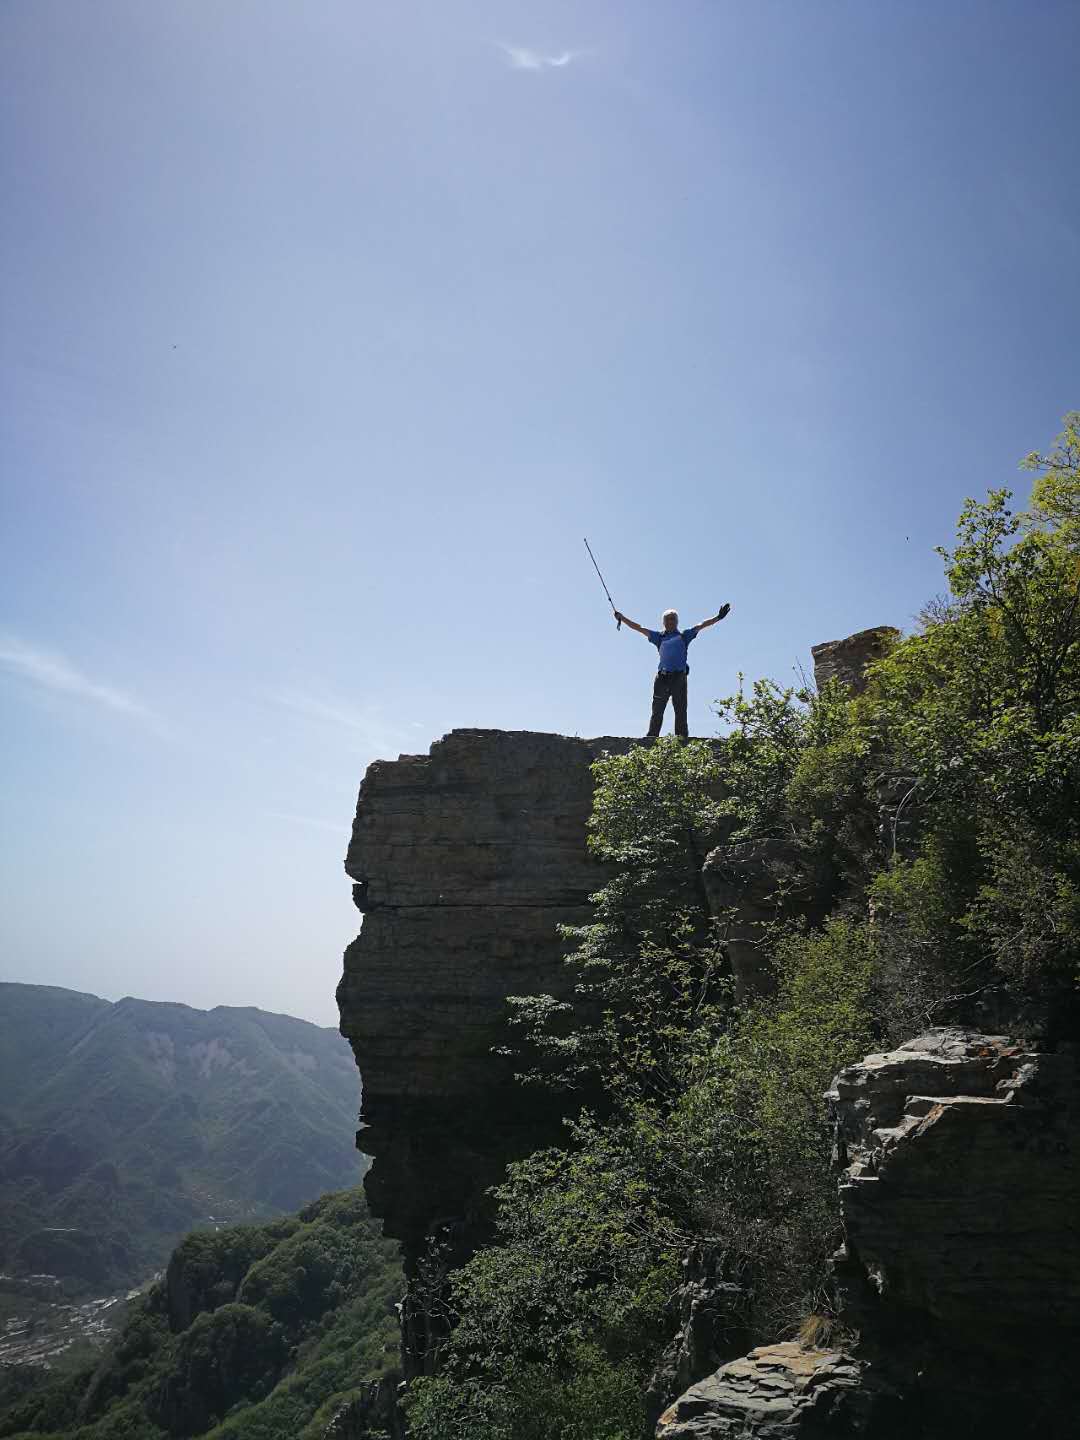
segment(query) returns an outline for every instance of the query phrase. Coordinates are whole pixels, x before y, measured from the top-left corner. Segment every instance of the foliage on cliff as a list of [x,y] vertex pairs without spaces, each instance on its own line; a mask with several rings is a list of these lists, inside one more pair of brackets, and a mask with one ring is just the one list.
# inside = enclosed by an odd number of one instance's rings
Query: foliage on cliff
[[57,1440],[166,1440],[170,1437],[212,1436],[216,1440],[317,1440],[336,1410],[392,1367],[397,1351],[396,1303],[402,1286],[395,1246],[381,1238],[358,1189],[325,1196],[299,1213],[261,1226],[236,1226],[190,1234],[172,1255],[165,1278],[136,1304],[119,1338],[101,1362],[70,1377],[33,1388],[0,1410],[0,1436]]
[[509,996],[512,1023],[529,1038],[521,1080],[558,1088],[619,1090],[637,1095],[672,1086],[688,1034],[697,1031],[727,994],[721,936],[711,921],[701,876],[702,862],[722,823],[722,774],[713,746],[667,739],[621,756],[606,756],[594,763],[595,790],[587,842],[596,858],[614,867],[613,877],[592,898],[593,917],[588,925],[563,927],[563,937],[576,945],[568,962],[576,973],[576,1003],[558,1002],[547,996]]
[[[823,1093],[835,1071],[881,1041],[906,1038],[931,1023],[970,1021],[1076,1035],[1080,906],[1080,415],[1071,415],[1053,452],[1027,461],[1038,474],[1027,514],[1012,513],[1006,490],[964,504],[955,547],[942,552],[950,593],[874,668],[864,695],[785,689],[764,681],[718,705],[730,731],[722,747],[667,741],[598,763],[591,846],[619,872],[596,897],[593,923],[575,932],[576,1002],[516,996],[517,1021],[529,1038],[524,1078],[581,1092],[591,1103],[569,1127],[565,1145],[517,1163],[498,1192],[497,1240],[455,1274],[450,1298],[455,1322],[429,1377],[411,1385],[408,1421],[417,1440],[633,1440],[647,1431],[646,1386],[672,1329],[681,1259],[707,1250],[730,1285],[733,1331],[771,1340],[830,1307],[826,1260],[836,1241],[837,1203]],[[756,938],[771,960],[776,993],[736,1006],[724,981],[724,916],[709,918],[698,884],[702,845],[709,837],[782,844],[790,866]],[[792,901],[813,888],[824,922]]]

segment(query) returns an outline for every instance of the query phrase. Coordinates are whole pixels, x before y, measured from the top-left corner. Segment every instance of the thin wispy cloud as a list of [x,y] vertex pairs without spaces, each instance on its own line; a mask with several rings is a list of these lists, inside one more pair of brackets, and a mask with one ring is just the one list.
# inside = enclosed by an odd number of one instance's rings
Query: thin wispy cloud
[[337,698],[287,688],[271,692],[267,698],[272,704],[305,719],[346,732],[354,738],[358,746],[374,754],[386,756],[396,755],[407,743],[408,737],[405,730],[388,722],[376,706],[357,706]]
[[349,824],[291,812],[269,810],[264,813],[270,818],[311,829],[333,834],[339,838],[347,837],[349,830]]
[[305,717],[364,733],[371,730],[371,717],[363,711],[343,702],[328,700],[296,690],[288,689],[272,692],[270,699],[277,705]]
[[568,50],[553,54],[546,53],[527,47],[511,45],[501,42],[496,42],[510,68],[531,71],[540,71],[551,68],[564,68],[580,57],[580,52]]
[[131,693],[93,679],[64,656],[29,644],[11,635],[0,635],[0,667],[40,690],[67,696],[73,699],[146,721],[156,721],[154,713]]

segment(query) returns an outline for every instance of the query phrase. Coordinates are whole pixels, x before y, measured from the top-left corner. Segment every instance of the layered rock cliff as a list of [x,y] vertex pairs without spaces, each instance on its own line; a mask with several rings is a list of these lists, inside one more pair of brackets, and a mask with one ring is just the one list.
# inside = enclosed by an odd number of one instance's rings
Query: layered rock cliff
[[512,1063],[492,1052],[507,1041],[507,994],[568,992],[559,923],[580,923],[588,917],[588,896],[603,883],[604,872],[590,857],[584,844],[592,791],[591,764],[602,752],[624,753],[632,741],[615,738],[587,740],[526,732],[457,730],[432,746],[430,754],[372,764],[362,784],[346,865],[364,921],[360,936],[348,950],[338,995],[343,1031],[353,1046],[365,1078],[359,1147],[375,1159],[366,1183],[372,1210],[413,1254],[435,1227],[480,1225],[482,1196],[510,1158],[533,1148],[558,1122],[551,1103],[512,1083]]

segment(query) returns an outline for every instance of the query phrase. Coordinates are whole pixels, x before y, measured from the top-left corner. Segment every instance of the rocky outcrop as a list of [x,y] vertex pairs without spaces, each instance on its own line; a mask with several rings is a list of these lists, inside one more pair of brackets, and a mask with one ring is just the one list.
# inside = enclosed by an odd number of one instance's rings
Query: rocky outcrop
[[[574,978],[563,962],[568,947],[558,928],[591,919],[589,898],[608,878],[585,846],[593,786],[590,766],[602,753],[625,753],[637,742],[624,738],[582,739],[526,732],[456,730],[422,754],[371,764],[361,786],[346,867],[363,920],[361,935],[347,950],[338,996],[342,1033],[351,1041],[364,1082],[359,1148],[375,1160],[364,1182],[371,1210],[402,1243],[410,1283],[403,1309],[405,1375],[423,1367],[439,1336],[427,1333],[438,1306],[424,1304],[423,1293],[464,1260],[487,1234],[490,1187],[502,1178],[507,1162],[561,1135],[562,1101],[513,1082],[514,1061],[503,1053],[509,1040],[507,995],[571,995]],[[727,856],[723,877],[717,864],[703,878],[703,891],[711,886],[714,912],[725,905],[717,886],[734,885],[749,928],[734,934],[731,955],[741,995],[759,987],[752,938],[765,883],[760,855]],[[770,866],[766,885],[775,887],[775,866]]]
[[398,1411],[396,1401],[397,1375],[389,1375],[378,1381],[362,1385],[357,1396],[339,1408],[334,1414],[323,1433],[324,1440],[372,1440],[390,1436],[397,1440],[404,1435],[401,1416]]
[[896,1396],[872,1382],[861,1363],[840,1351],[805,1348],[793,1341],[755,1349],[750,1354],[726,1365],[691,1388],[661,1416],[656,1432],[657,1440],[742,1440],[750,1436],[765,1440],[790,1440],[794,1435],[808,1440],[863,1436],[877,1440],[900,1440]]
[[956,1425],[982,1423],[987,1434],[1006,1424],[1014,1434],[1050,1434],[1072,1398],[1071,1361],[1080,1338],[1080,1084],[1076,1053],[1035,1054],[1009,1039],[941,1029],[840,1072],[829,1097],[836,1117],[845,1244],[836,1265],[844,1321],[863,1336],[863,1349],[888,1367],[913,1401],[928,1435],[958,1434]]
[[[433,745],[430,753],[371,764],[361,787],[346,865],[364,921],[361,935],[347,951],[338,995],[342,1033],[351,1041],[365,1080],[359,1146],[376,1160],[365,1182],[373,1212],[386,1220],[387,1231],[415,1249],[435,1226],[473,1226],[478,1198],[500,1176],[507,1158],[544,1139],[543,1103],[511,1084],[512,1063],[494,1052],[507,1043],[507,994],[568,993],[570,986],[557,927],[589,919],[588,899],[606,877],[584,844],[592,794],[591,764],[601,753],[625,753],[635,742],[625,738],[582,739],[527,732],[461,729]],[[741,906],[730,954],[741,994],[765,984],[752,939],[762,916],[776,913],[771,898],[787,856],[729,849],[710,856],[704,879],[714,911]],[[829,672],[851,677],[898,632],[882,627],[816,649]],[[792,891],[799,913],[810,913],[799,894]]]
[[725,1272],[723,1254],[711,1246],[698,1246],[683,1261],[681,1282],[667,1309],[674,1337],[662,1354],[646,1390],[646,1412],[650,1426],[656,1423],[663,1411],[694,1382],[744,1352],[750,1342],[746,1313],[746,1294],[742,1286],[730,1280]]
[[[1080,1340],[1080,1090],[1075,1052],[1040,1053],[1003,1037],[941,1029],[840,1072],[832,1092],[844,1243],[834,1262],[839,1346],[770,1345],[731,1359],[744,1306],[718,1269],[693,1256],[672,1307],[673,1339],[649,1390],[661,1440],[738,1436],[895,1438],[1065,1434],[1071,1414],[1071,1356]],[[590,896],[607,878],[584,845],[592,792],[591,762],[605,751],[623,753],[635,742],[463,729],[435,744],[429,754],[373,764],[361,788],[347,865],[364,923],[338,987],[343,1029],[364,1069],[361,1148],[376,1159],[366,1183],[372,1210],[403,1243],[410,1283],[403,1309],[405,1378],[424,1370],[439,1338],[438,1306],[425,1303],[486,1234],[486,1188],[499,1179],[507,1161],[558,1135],[556,1102],[512,1084],[513,1062],[498,1051],[507,1044],[507,994],[570,992],[559,925],[587,920]],[[780,843],[716,847],[702,876],[711,908],[730,922],[729,956],[741,996],[769,986],[755,947],[760,928],[781,910],[819,920],[832,877],[805,874],[805,861]],[[858,694],[869,663],[889,650],[898,632],[879,627],[814,649],[817,684],[837,680]],[[884,798],[896,850],[912,824],[911,783],[892,776],[896,794]],[[352,1434],[366,1418],[356,1407],[340,1417],[339,1432]]]
[[656,1434],[664,1440],[718,1440],[728,1436],[869,1437],[915,1436],[928,1440],[973,1436],[1037,1437],[1069,1433],[1074,1411],[1072,1357],[1080,1340],[1080,1084],[1076,1052],[1036,1053],[1006,1038],[947,1028],[930,1032],[889,1053],[872,1055],[838,1074],[829,1098],[835,1121],[844,1243],[835,1263],[840,1330],[857,1339],[851,1352],[806,1350],[793,1343],[755,1351],[689,1389],[662,1417]]
[[888,653],[900,637],[900,631],[888,626],[876,626],[840,640],[825,642],[812,647],[815,679],[819,691],[829,682],[835,680],[855,694],[861,693],[866,687],[866,671],[868,666]]
[[362,783],[346,865],[364,921],[361,934],[347,952],[338,996],[342,1028],[362,1065],[364,1088],[359,1147],[375,1159],[366,1183],[372,1210],[413,1254],[435,1228],[444,1227],[455,1251],[467,1251],[487,1187],[499,1178],[508,1158],[534,1148],[553,1128],[552,1102],[512,1083],[513,1062],[493,1052],[507,1043],[507,995],[533,993],[567,994],[570,987],[558,925],[587,920],[589,895],[603,883],[606,873],[588,854],[585,841],[592,794],[591,763],[604,752],[624,753],[633,742],[618,738],[588,740],[525,732],[457,730],[432,746],[430,754],[373,763]]

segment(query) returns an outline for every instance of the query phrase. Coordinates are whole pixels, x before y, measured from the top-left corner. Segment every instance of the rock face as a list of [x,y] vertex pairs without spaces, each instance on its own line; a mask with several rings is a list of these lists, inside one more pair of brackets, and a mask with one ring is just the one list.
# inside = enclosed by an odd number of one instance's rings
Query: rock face
[[365,1078],[359,1147],[376,1158],[366,1183],[372,1210],[411,1253],[438,1225],[471,1226],[485,1189],[500,1177],[506,1159],[533,1149],[552,1129],[551,1103],[512,1083],[513,1063],[492,1052],[508,1039],[506,995],[568,992],[559,925],[587,919],[589,895],[604,882],[605,872],[587,853],[585,838],[592,793],[591,763],[604,752],[623,753],[634,743],[626,739],[586,740],[525,732],[457,730],[432,746],[431,754],[372,764],[362,784],[346,865],[364,921],[361,934],[347,952],[338,996],[342,1031],[352,1043]]
[[844,1320],[864,1336],[864,1349],[890,1369],[918,1409],[925,1435],[964,1434],[958,1426],[981,1424],[985,1433],[1053,1434],[1072,1399],[1071,1357],[1080,1342],[1080,1086],[1076,1053],[1033,1054],[1008,1039],[941,1029],[840,1072],[829,1097],[836,1116],[845,1243],[836,1267]]
[[835,1263],[841,1328],[858,1339],[853,1352],[805,1350],[792,1343],[755,1350],[689,1389],[661,1418],[656,1435],[664,1440],[710,1440],[742,1436],[947,1440],[970,1436],[1041,1437],[1075,1432],[1073,1357],[1080,1342],[1080,1084],[1076,1052],[1034,1054],[1006,1038],[950,1029],[932,1031],[887,1054],[872,1055],[840,1072],[829,1097],[835,1119],[844,1243]]
[[660,1358],[646,1392],[646,1410],[649,1425],[655,1424],[664,1410],[694,1382],[737,1356],[751,1344],[745,1321],[745,1297],[742,1287],[726,1278],[722,1254],[711,1247],[699,1246],[684,1258],[682,1281],[668,1307],[673,1337]]
[[396,1406],[396,1376],[389,1376],[377,1382],[362,1385],[357,1396],[337,1410],[323,1433],[324,1440],[370,1440],[373,1435],[381,1437],[389,1435],[398,1440],[403,1434],[401,1419]]
[[888,626],[878,626],[860,632],[841,640],[825,642],[812,647],[816,685],[820,691],[830,680],[836,680],[856,694],[861,693],[866,687],[865,671],[869,664],[883,657],[900,637],[900,631]]

